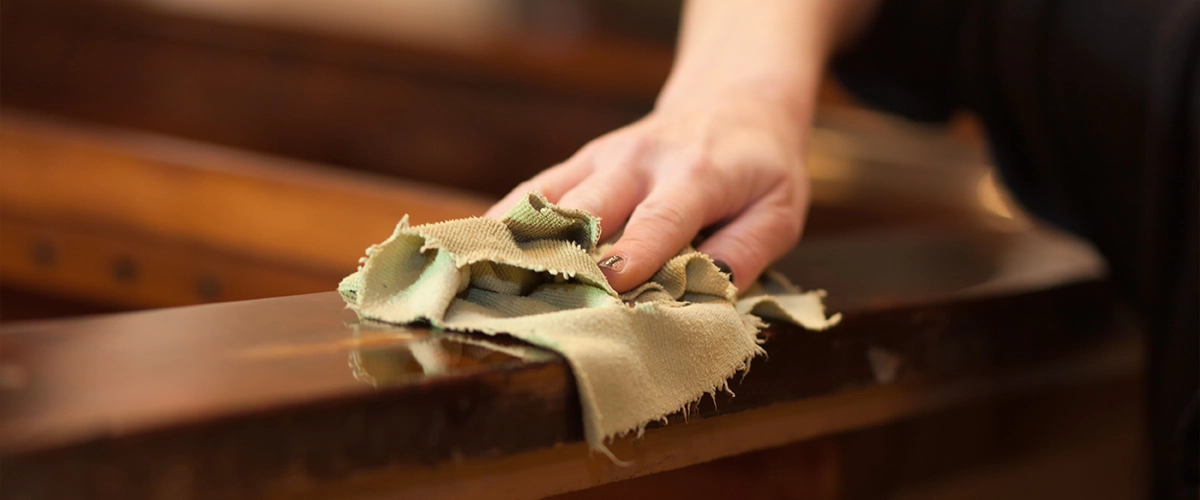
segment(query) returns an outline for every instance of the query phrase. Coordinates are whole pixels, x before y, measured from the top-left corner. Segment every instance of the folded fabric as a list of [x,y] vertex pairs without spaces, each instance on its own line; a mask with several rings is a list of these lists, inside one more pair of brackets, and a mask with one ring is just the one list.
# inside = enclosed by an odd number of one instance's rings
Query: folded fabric
[[836,324],[840,316],[825,317],[821,291],[802,293],[779,280],[739,301],[736,288],[707,256],[685,247],[646,283],[623,295],[614,292],[596,263],[601,254],[598,220],[586,212],[556,207],[537,194],[530,194],[501,219],[471,218],[410,227],[405,216],[389,239],[369,248],[358,271],[345,278],[338,287],[345,301],[363,318],[397,324],[424,322],[452,331],[507,334],[562,354],[571,366],[580,394],[586,439],[591,447],[615,459],[604,444],[607,439],[643,430],[645,425],[682,409],[707,394],[729,390],[728,380],[764,351],[756,338],[766,318],[792,322],[810,329],[823,329]]

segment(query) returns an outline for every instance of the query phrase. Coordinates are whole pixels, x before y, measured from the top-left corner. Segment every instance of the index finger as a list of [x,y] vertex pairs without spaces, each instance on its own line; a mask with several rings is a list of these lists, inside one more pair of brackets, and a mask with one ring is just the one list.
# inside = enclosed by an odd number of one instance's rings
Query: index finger
[[658,184],[640,205],[634,210],[620,238],[599,262],[611,286],[620,293],[630,290],[650,279],[667,261],[689,244],[703,226],[710,222],[710,209],[693,187],[685,183]]

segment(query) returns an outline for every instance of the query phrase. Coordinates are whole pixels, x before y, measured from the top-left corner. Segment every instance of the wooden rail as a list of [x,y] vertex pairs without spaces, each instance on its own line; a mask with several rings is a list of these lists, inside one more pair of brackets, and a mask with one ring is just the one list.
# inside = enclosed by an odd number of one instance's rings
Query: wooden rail
[[495,349],[423,330],[359,323],[333,293],[8,326],[0,331],[0,371],[5,403],[0,410],[0,489],[7,495],[160,497],[186,491],[203,496],[338,497],[404,493],[425,497],[497,496],[527,498],[570,491],[859,428],[1001,395],[1135,377],[1141,360],[1135,334],[1096,275],[1061,273],[1040,281],[1007,281],[1002,255],[1056,245],[1061,266],[1095,257],[1057,236],[1022,245],[983,245],[999,252],[973,265],[949,265],[947,252],[907,252],[876,239],[832,237],[825,242],[847,258],[825,261],[832,269],[858,267],[863,244],[896,266],[925,263],[926,269],[991,269],[973,277],[925,284],[926,292],[899,297],[883,279],[875,290],[861,284],[842,288],[843,325],[823,333],[775,325],[765,333],[768,358],[755,363],[752,372],[733,386],[738,397],[699,402],[689,424],[679,414],[640,440],[620,440],[612,449],[634,466],[620,467],[586,453],[573,381],[564,362],[553,354],[517,344]]
[[128,307],[162,307],[215,301],[238,300],[331,290],[369,245],[387,237],[404,213],[418,224],[482,214],[489,199],[453,190],[358,174],[154,135],[82,126],[7,110],[0,120],[0,266],[5,284]]

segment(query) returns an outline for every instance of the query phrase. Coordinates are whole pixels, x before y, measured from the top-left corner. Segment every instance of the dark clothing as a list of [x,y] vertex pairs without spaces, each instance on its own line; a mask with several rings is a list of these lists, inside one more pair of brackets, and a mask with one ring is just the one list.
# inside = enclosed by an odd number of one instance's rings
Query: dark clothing
[[973,110],[985,124],[996,163],[1013,192],[1030,210],[1092,241],[1109,261],[1112,279],[1140,313],[1149,332],[1149,418],[1154,459],[1154,498],[1197,498],[1197,461],[1197,357],[1200,346],[1197,225],[1200,160],[1200,0],[885,0],[877,17],[858,44],[837,59],[833,68],[844,85],[864,101],[918,120],[943,120],[959,109]]

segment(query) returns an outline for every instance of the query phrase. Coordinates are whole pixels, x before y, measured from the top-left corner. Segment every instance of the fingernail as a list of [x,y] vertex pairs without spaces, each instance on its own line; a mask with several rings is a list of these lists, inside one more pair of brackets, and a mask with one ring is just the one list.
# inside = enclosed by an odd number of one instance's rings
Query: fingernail
[[720,271],[728,275],[731,282],[734,282],[734,277],[733,272],[731,268],[725,261],[721,260],[714,260],[714,264],[717,266]]
[[598,262],[598,266],[602,268],[606,268],[619,273],[623,268],[626,261],[621,255],[612,255],[605,258]]

